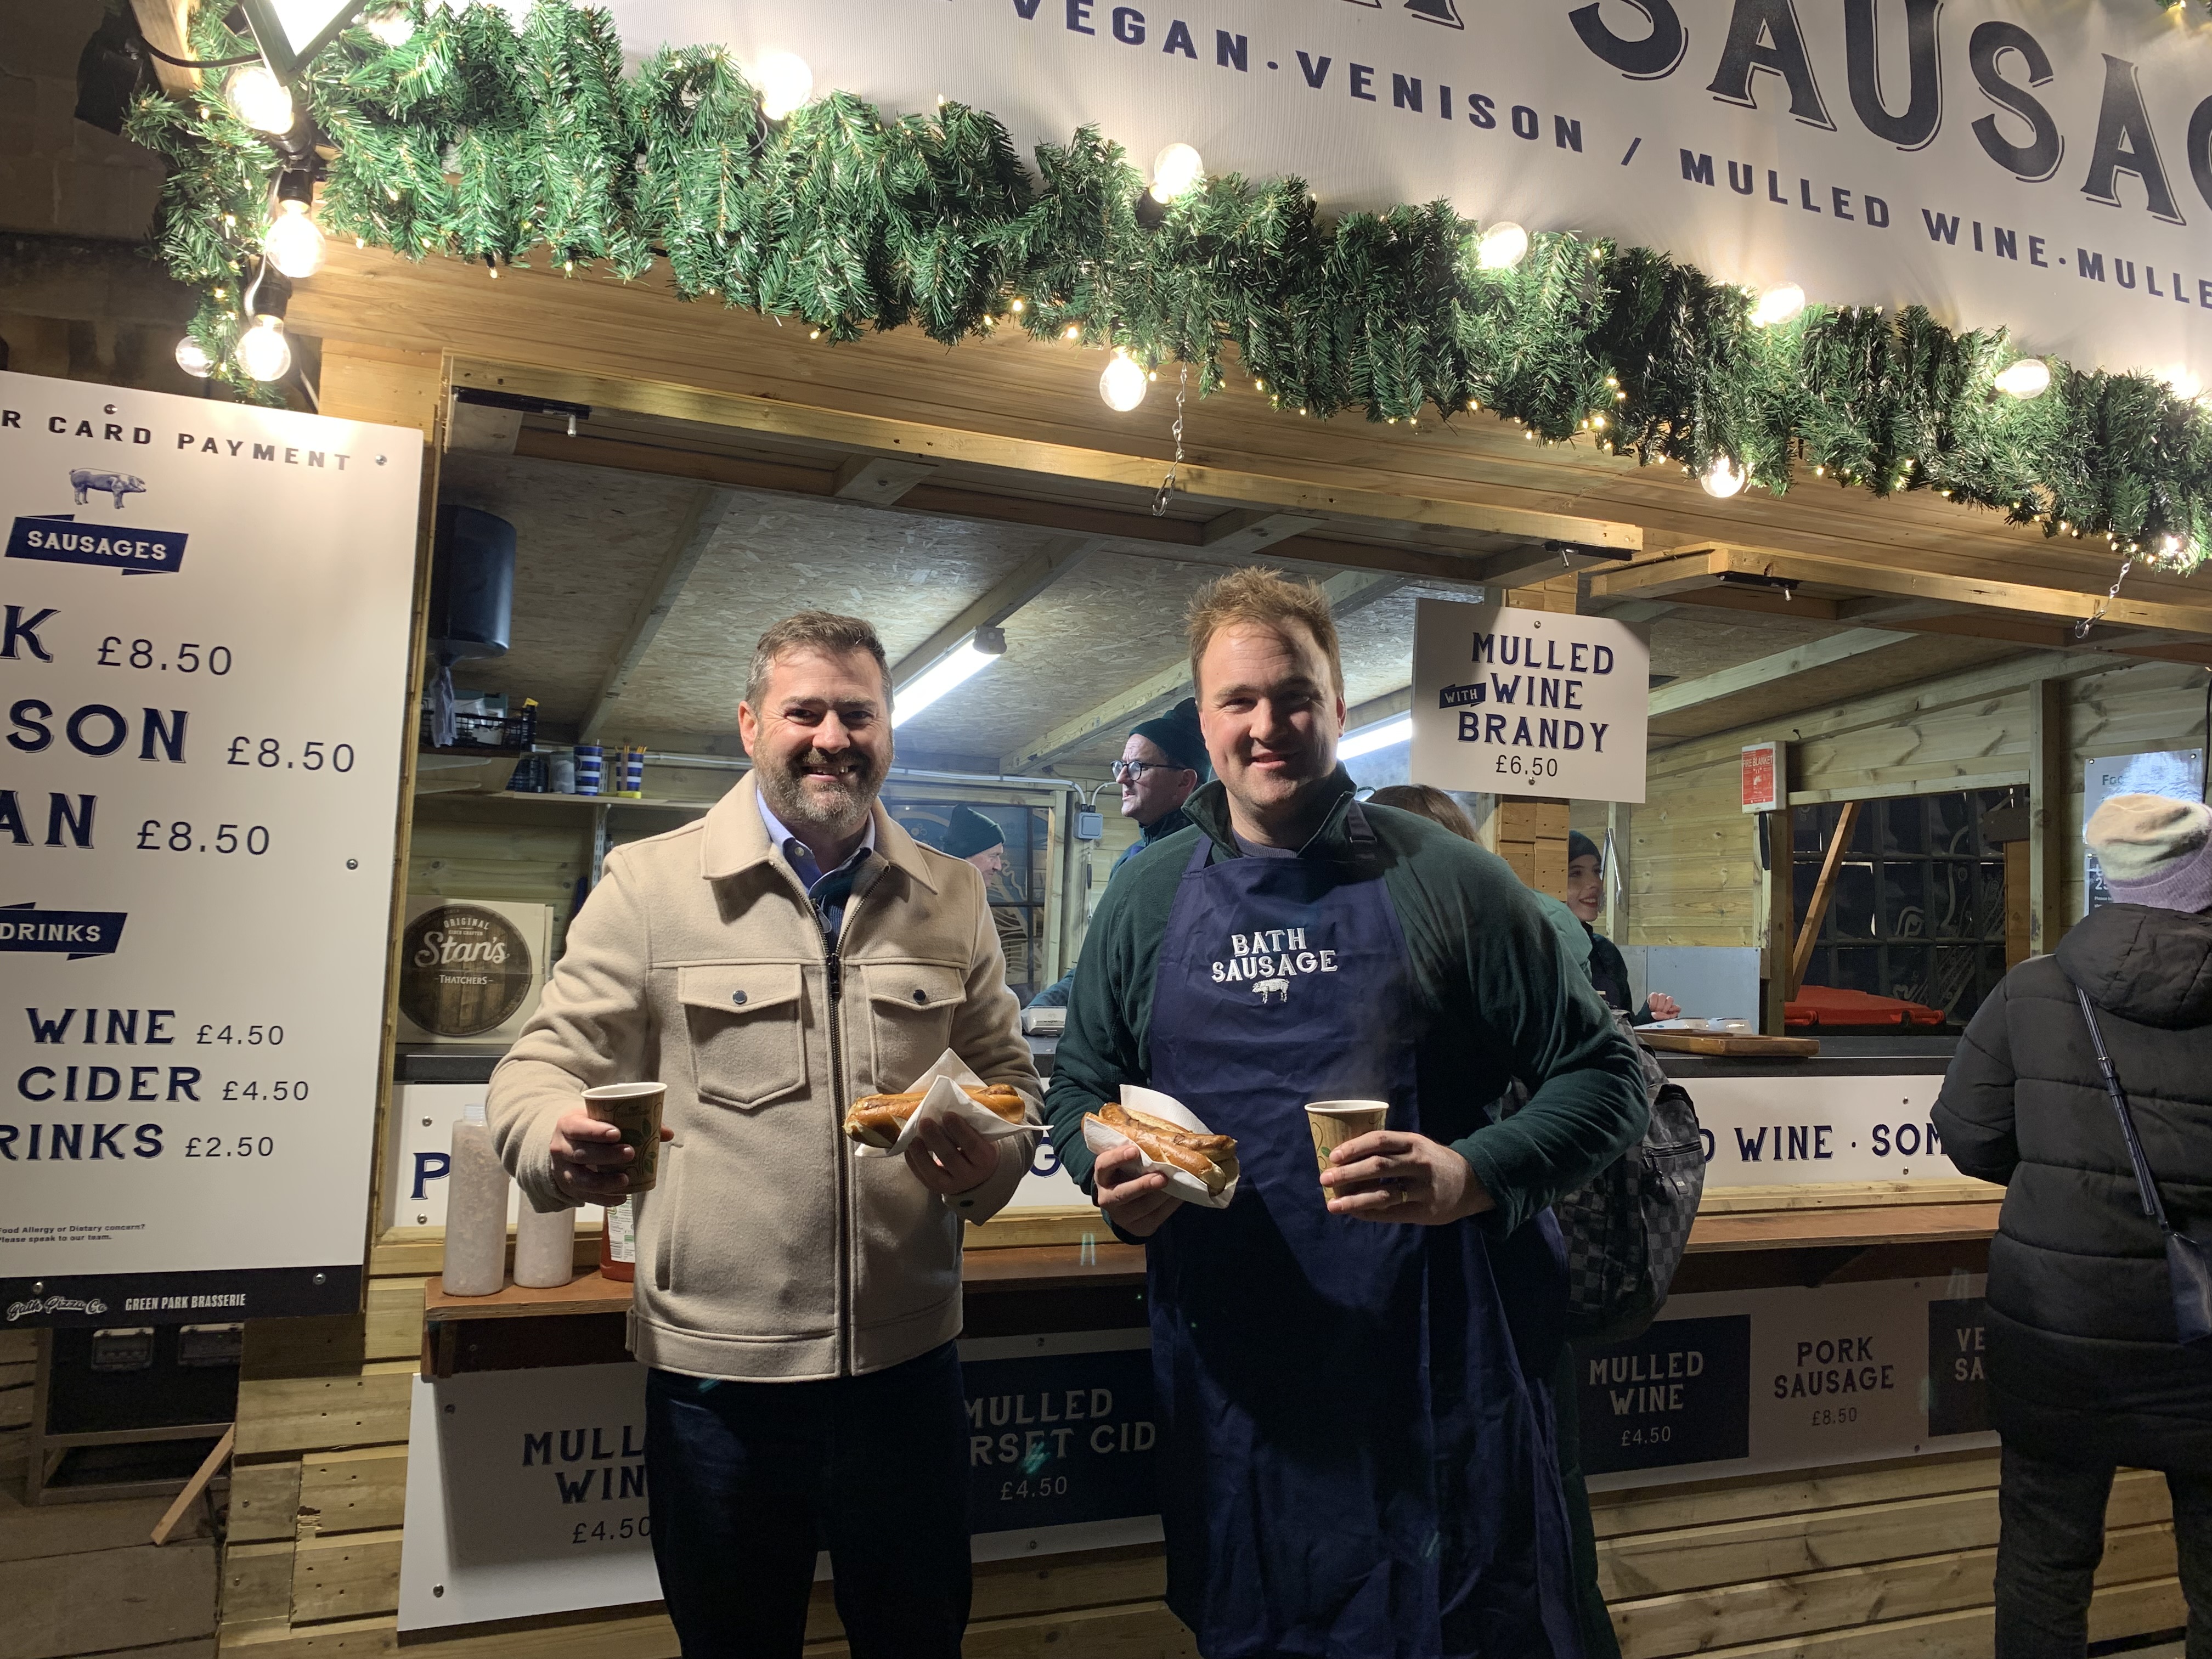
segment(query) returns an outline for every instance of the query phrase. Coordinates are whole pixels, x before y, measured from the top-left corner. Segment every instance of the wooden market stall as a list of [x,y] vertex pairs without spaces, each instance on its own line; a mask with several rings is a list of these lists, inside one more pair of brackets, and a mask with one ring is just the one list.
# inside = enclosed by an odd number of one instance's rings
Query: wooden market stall
[[[322,411],[417,427],[427,447],[426,526],[471,393],[588,411],[572,436],[552,412],[517,421],[507,453],[590,471],[612,490],[632,477],[1047,531],[1082,543],[1218,566],[1255,558],[1326,578],[1340,601],[1420,582],[1510,586],[1518,605],[1652,619],[1684,613],[1750,631],[1773,617],[1826,629],[1656,693],[1650,803],[1612,815],[1627,878],[1613,924],[1623,941],[1747,946],[1786,952],[1789,920],[1735,794],[1741,747],[1768,737],[1790,744],[1788,800],[1796,805],[2008,786],[2026,792],[2037,948],[2048,948],[2078,902],[2080,757],[2196,735],[2212,609],[2179,579],[2143,572],[2081,638],[2110,580],[2109,560],[1921,494],[1877,502],[1815,486],[1717,501],[1675,471],[1523,441],[1487,417],[1421,429],[1297,420],[1236,389],[1192,408],[1172,514],[1148,510],[1173,453],[1164,420],[1114,416],[1092,390],[1096,359],[1010,335],[949,352],[906,332],[836,349],[757,316],[677,301],[659,282],[503,272],[341,247],[292,300],[291,327],[322,339]],[[416,1377],[617,1354],[622,1291],[586,1274],[564,1290],[465,1300],[441,1292],[437,1230],[394,1224],[382,1196],[362,1316],[249,1327],[222,1601],[222,1654],[292,1659],[393,1651]],[[1631,1659],[1686,1655],[1965,1656],[1987,1651],[1996,1456],[1974,1449],[1670,1485],[1620,1485],[1596,1496],[1606,1588]],[[1960,1181],[1796,1182],[1710,1190],[1677,1291],[1684,1296],[1966,1279],[1985,1267],[1997,1194]],[[669,751],[642,805],[430,793],[412,776],[409,890],[562,903],[611,836],[679,820],[730,781]],[[1157,1544],[981,1566],[969,1654],[1166,1655],[1194,1651],[1165,1606]],[[969,1326],[981,1334],[1140,1326],[1139,1263],[1071,1215],[1015,1218],[975,1231],[968,1262]],[[2098,1637],[2171,1628],[2182,1620],[2162,1484],[2130,1475],[2117,1487],[2094,1626]],[[673,1632],[657,1608],[636,1606],[411,1635],[404,1644],[444,1656],[674,1655]],[[1048,780],[1089,775],[1066,757],[1182,690],[1181,667],[1135,664],[1122,691],[989,757],[1056,816],[1069,802]],[[616,665],[626,675],[684,586],[680,534],[630,617]],[[930,620],[947,637],[1018,610],[1052,580],[1051,559]],[[1680,1060],[1684,1078],[1753,1079],[1781,1117],[1807,1073]],[[1933,1083],[1942,1056],[1888,1049],[1830,1069]],[[809,1653],[839,1653],[834,1611],[819,1599]],[[1549,819],[1516,832],[1501,812],[1492,836],[1556,841]],[[1066,884],[1053,902],[1080,924]]]

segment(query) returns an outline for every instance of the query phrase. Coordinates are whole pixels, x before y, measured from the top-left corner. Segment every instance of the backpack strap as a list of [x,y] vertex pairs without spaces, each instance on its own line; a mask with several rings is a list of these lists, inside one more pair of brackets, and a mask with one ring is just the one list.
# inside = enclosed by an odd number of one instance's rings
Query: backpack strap
[[2120,1124],[2139,1189],[2144,1214],[2155,1221],[2162,1235],[2172,1233],[2137,1133],[2130,1104],[2104,1041],[2093,1004],[2086,990],[2077,983],[2073,986],[2087,1025],[2100,1072]]

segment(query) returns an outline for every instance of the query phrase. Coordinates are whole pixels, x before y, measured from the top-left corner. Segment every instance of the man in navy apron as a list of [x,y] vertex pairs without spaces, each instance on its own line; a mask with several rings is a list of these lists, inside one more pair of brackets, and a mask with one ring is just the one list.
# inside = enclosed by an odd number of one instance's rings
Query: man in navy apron
[[[1216,581],[1194,602],[1189,626],[1201,721],[1217,778],[1187,804],[1194,825],[1160,842],[1113,883],[1086,939],[1046,1109],[1061,1157],[1122,1236],[1146,1242],[1171,1605],[1209,1659],[1582,1659],[1548,1391],[1565,1280],[1549,1204],[1613,1160],[1644,1129],[1646,1107],[1636,1058],[1528,893],[1501,860],[1411,813],[1360,806],[1334,755],[1345,708],[1335,630],[1320,590],[1247,569]],[[1225,1210],[1183,1206],[1125,1147],[1092,1160],[1080,1119],[1130,1082],[1166,1091],[1239,1144],[1240,1190]],[[1388,1127],[1342,1146],[1322,1184],[1303,1107],[1345,1097],[1389,1101]],[[1492,1125],[1483,1109],[1516,1076],[1534,1091],[1521,1113]]]

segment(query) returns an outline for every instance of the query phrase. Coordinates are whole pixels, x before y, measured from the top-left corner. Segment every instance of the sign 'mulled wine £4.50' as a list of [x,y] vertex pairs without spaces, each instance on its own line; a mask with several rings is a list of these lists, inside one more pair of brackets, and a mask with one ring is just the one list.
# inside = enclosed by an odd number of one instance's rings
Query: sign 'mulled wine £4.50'
[[1650,653],[1644,641],[1625,624],[1598,617],[1425,599],[1417,603],[1412,714],[1411,777],[1416,782],[1454,791],[1639,803],[1644,799]]
[[0,372],[0,1326],[203,1322],[357,1307],[383,1007],[422,453],[419,432]]

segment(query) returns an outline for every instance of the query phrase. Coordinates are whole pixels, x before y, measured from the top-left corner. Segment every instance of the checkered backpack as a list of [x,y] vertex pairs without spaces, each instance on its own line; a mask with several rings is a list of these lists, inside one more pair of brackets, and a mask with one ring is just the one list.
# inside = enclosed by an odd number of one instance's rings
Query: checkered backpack
[[1672,1279],[1684,1253],[1704,1184],[1705,1151],[1694,1105],[1686,1090],[1668,1079],[1650,1051],[1637,1042],[1651,1115],[1644,1137],[1590,1183],[1559,1199],[1553,1206],[1566,1249],[1569,1289],[1567,1334],[1575,1341],[1608,1344],[1629,1340],[1648,1328],[1665,1303]]

